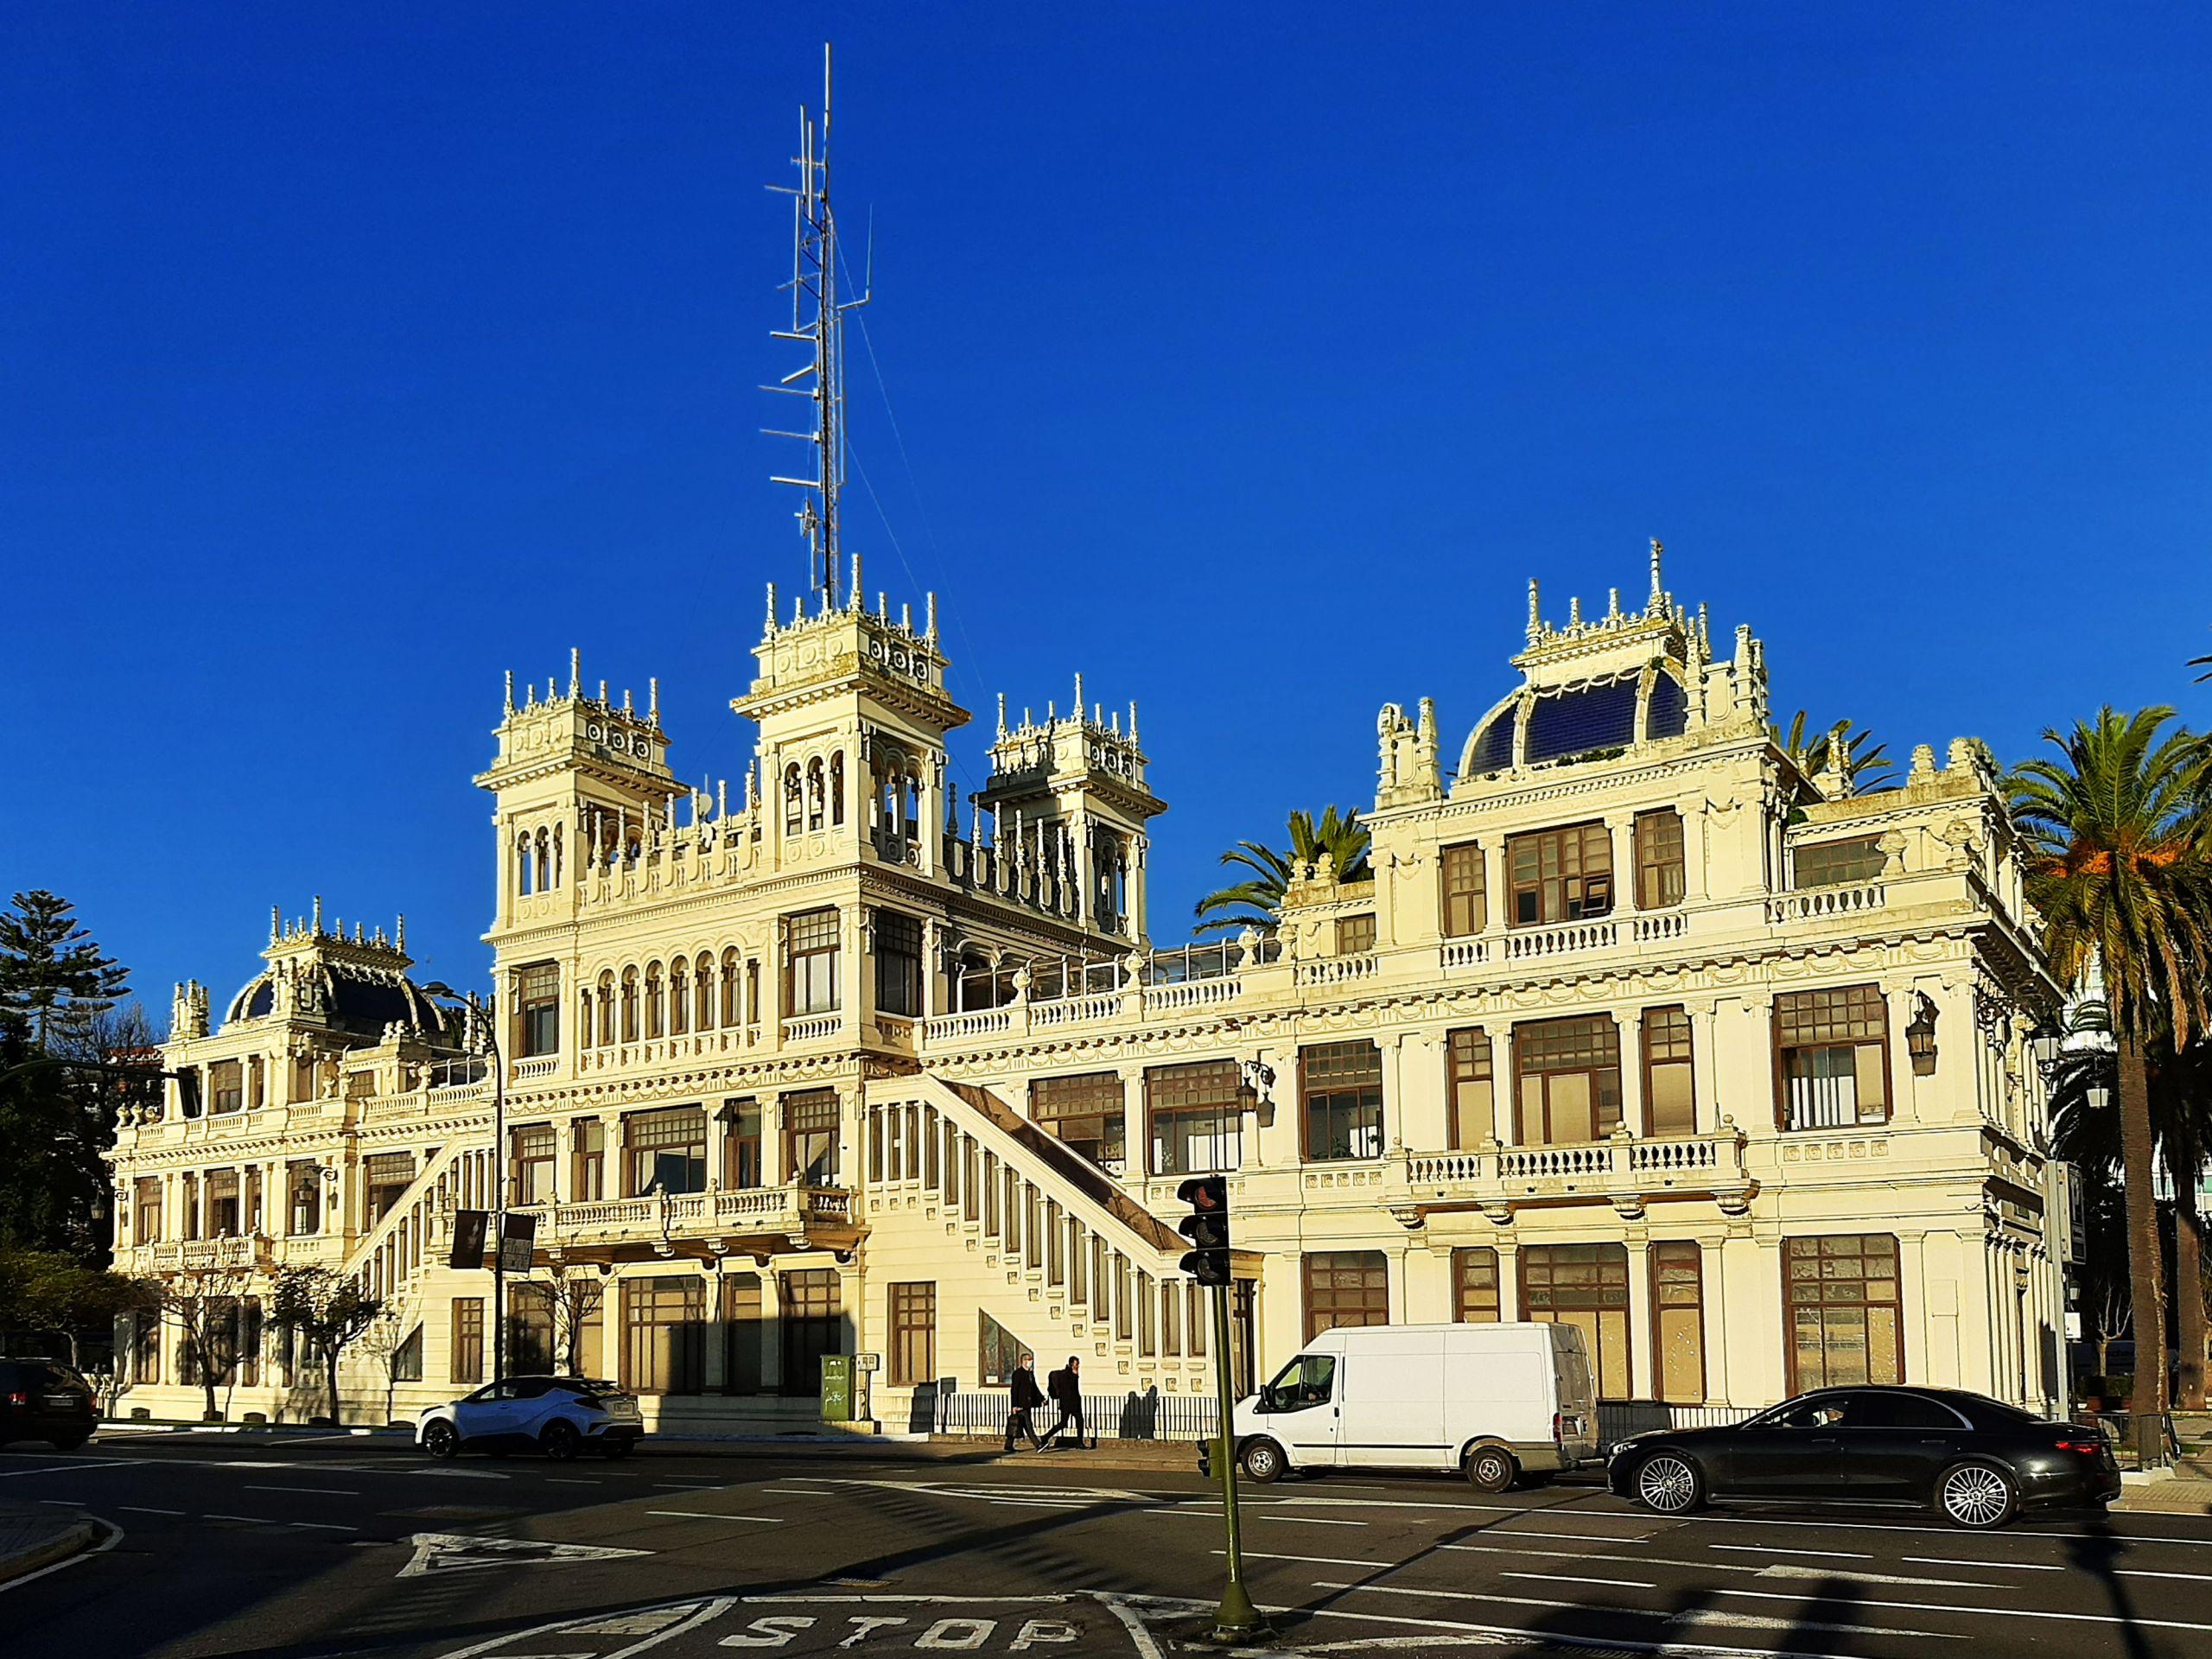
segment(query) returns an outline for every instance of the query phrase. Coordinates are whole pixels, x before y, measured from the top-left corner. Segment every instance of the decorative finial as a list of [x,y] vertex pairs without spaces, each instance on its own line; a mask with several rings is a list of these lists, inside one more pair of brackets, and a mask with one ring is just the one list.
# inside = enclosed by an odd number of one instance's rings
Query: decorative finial
[[659,716],[658,705],[658,677],[649,677],[649,697],[648,721],[658,726]]
[[1663,545],[1660,539],[1655,537],[1649,539],[1649,599],[1653,610],[1659,611],[1663,595],[1662,572]]
[[572,647],[571,651],[569,695],[571,699],[578,697],[581,691],[581,647]]
[[778,631],[777,584],[770,581],[766,585],[766,634],[772,636]]
[[1570,605],[1568,624],[1570,629],[1579,629],[1581,625],[1580,604],[1579,595],[1570,598]]
[[937,607],[937,595],[933,590],[925,593],[926,639],[932,644],[937,640],[938,633]]
[[1533,576],[1529,582],[1528,601],[1527,642],[1532,646],[1539,642],[1542,631],[1540,612],[1539,583]]
[[1007,702],[1005,692],[1001,691],[997,694],[996,703],[997,707],[996,735],[1002,740],[1007,734],[1007,729],[1006,715]]
[[1618,587],[1609,588],[1609,601],[1606,619],[1609,621],[1618,620],[1620,617],[1619,590]]
[[270,918],[270,944],[273,945],[278,943],[281,932],[281,906],[272,906]]
[[1128,738],[1133,744],[1138,740],[1138,702],[1133,698],[1128,704]]
[[396,950],[404,953],[405,950],[405,918],[404,913],[399,913],[396,918],[394,947]]
[[608,682],[603,678],[598,683],[597,701],[602,705],[607,704],[608,700]]
[[535,682],[526,684],[524,708],[528,709],[536,708]]
[[622,712],[627,715],[633,714],[631,689],[625,687],[622,705]]
[[513,671],[510,668],[505,673],[504,713],[511,716],[516,710],[513,698],[514,679]]
[[1085,701],[1083,673],[1079,670],[1074,673],[1074,694],[1072,711],[1075,719],[1080,723],[1086,705]]
[[862,564],[861,553],[855,551],[850,555],[850,586],[847,607],[856,613],[864,609],[864,592],[862,585]]
[[910,633],[912,632],[911,603],[902,602],[899,625],[902,631]]
[[314,897],[312,911],[312,924],[314,932],[319,936],[322,931],[323,903],[321,895],[318,894]]
[[802,625],[805,620],[804,594],[793,594],[794,605],[792,617],[792,626]]

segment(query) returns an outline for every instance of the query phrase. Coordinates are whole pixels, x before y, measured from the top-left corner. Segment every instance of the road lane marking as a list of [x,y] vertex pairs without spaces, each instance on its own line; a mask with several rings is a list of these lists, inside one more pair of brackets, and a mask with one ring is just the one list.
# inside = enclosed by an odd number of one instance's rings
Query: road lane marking
[[298,1493],[354,1497],[362,1495],[356,1490],[288,1486],[259,1485],[248,1484],[243,1490],[283,1493]]
[[[1895,1609],[1921,1612],[1936,1611],[1990,1618],[2025,1618],[2204,1632],[2212,1630],[2212,1624],[2150,1618],[2138,1615],[2120,1616],[2001,1607],[1958,1608],[1929,1604],[1878,1601],[1858,1601],[1855,1607]],[[1802,1592],[1768,1592],[1718,1588],[1713,1594],[1745,1599],[1800,1601],[1809,1599]]]
[[189,1513],[182,1510],[157,1508],[148,1506],[117,1505],[123,1511],[146,1514],[153,1514],[171,1516],[181,1516]]
[[285,1523],[296,1528],[346,1531],[351,1533],[359,1531],[359,1528],[342,1524],[300,1521]]
[[1876,1558],[1871,1554],[1855,1552],[1779,1549],[1766,1546],[1745,1546],[1722,1544],[1709,1544],[1707,1548],[1719,1551],[1765,1554],[1780,1554],[1831,1559],[1871,1560]]
[[1758,1577],[1772,1579],[1799,1579],[1827,1582],[1838,1580],[1853,1583],[1884,1584],[1930,1587],[2003,1588],[2000,1584],[1975,1580],[1956,1580],[1879,1573],[1854,1569],[1838,1569],[1792,1563],[1778,1563],[1759,1570]]
[[248,1523],[273,1525],[281,1524],[266,1517],[251,1516],[209,1512],[207,1518],[225,1520]]
[[2115,1576],[2164,1580],[2182,1580],[2195,1582],[2202,1582],[2202,1573],[2165,1572],[2140,1569],[2115,1568],[2111,1570]]
[[[1845,1659],[1845,1656],[1796,1649],[1721,1647],[1701,1642],[1693,1650],[1676,1641],[1646,1641],[1616,1636],[1585,1638],[1510,1626],[1485,1625],[1452,1620],[1404,1617],[1318,1607],[1306,1611],[1309,1616],[1453,1632],[1489,1638],[1483,1645],[1551,1647],[1579,1651],[1619,1652],[1670,1656],[1674,1659]],[[1436,1645],[1428,1637],[1393,1638],[1363,1638],[1306,1647],[1308,1653],[1363,1652],[1383,1647]],[[1790,1622],[1706,1611],[1701,1616],[1709,1622],[1746,1628],[1808,1628]],[[1931,1633],[1878,1630],[1873,1627],[1839,1627],[1865,1633],[1916,1636]],[[1701,1615],[1683,1615],[1682,1623]]]
[[765,1486],[757,1489],[765,1493],[814,1497],[832,1495],[828,1491],[813,1489]]
[[0,1584],[0,1594],[21,1587],[39,1579],[68,1569],[92,1557],[112,1550],[126,1536],[122,1528],[111,1522],[94,1516],[94,1523],[103,1529],[105,1535],[90,1548],[48,1566],[13,1577]]
[[605,1484],[602,1480],[593,1478],[547,1477],[549,1484],[558,1484],[594,1485]]
[[[1287,1523],[1363,1527],[1371,1523],[1364,1521],[1319,1517],[1276,1515],[1262,1512],[1252,1516],[1252,1519]],[[1209,1513],[1210,1506],[1205,1510],[1196,1510],[1185,1512],[1203,1515]]]
[[[2061,1572],[2066,1570],[2063,1566],[2010,1562],[1998,1562],[1949,1558],[1925,1558],[1906,1555],[1899,1559],[1910,1563],[1966,1567],[1978,1569],[1996,1570]],[[2202,1575],[2190,1574],[2183,1576],[2197,1577]]]
[[652,1516],[700,1518],[720,1521],[766,1523],[780,1523],[782,1517],[770,1517],[675,1510],[655,1510],[645,1512]]
[[1656,1582],[1649,1581],[1580,1577],[1554,1573],[1530,1573],[1508,1571],[1498,1573],[1501,1578],[1531,1580],[1553,1583],[1567,1583],[1618,1587],[1630,1587],[1649,1590],[1657,1588]]
[[1492,1537],[1508,1537],[1620,1543],[1645,1541],[1654,1535],[1591,1535],[1541,1531],[1529,1531],[1497,1529],[1485,1531],[1484,1535]]
[[56,1499],[49,1498],[37,1501],[43,1504],[76,1508],[84,1506],[81,1499]]
[[102,1459],[62,1465],[0,1471],[0,1478],[28,1477],[92,1469],[120,1468],[150,1461],[143,1459]]
[[[1607,1606],[1446,1590],[1428,1590],[1377,1585],[1357,1585],[1316,1580],[1315,1587],[1348,1592],[1434,1598],[1584,1612],[1625,1614],[1669,1624],[1697,1621],[1699,1612],[1669,1616],[1663,1610],[1628,1606]],[[1947,1633],[1792,1619],[1750,1620],[1724,1613],[1713,1615],[1714,1622],[1734,1623],[1746,1628],[1779,1629],[1936,1638]],[[1681,1655],[1681,1644],[1631,1644],[1621,1638],[1546,1636],[1547,1642],[1559,1645],[1599,1649],[1634,1645],[1641,1651]],[[1778,1656],[1765,1652],[1761,1659],[1779,1659]],[[1347,1614],[1355,1618],[1379,1616]]]

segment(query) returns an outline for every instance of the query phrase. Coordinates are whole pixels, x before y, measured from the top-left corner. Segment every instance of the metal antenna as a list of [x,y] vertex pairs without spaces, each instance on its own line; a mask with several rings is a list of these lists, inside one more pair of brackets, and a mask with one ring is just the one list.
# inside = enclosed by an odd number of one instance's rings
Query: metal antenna
[[798,188],[770,185],[772,190],[794,197],[794,270],[788,288],[793,302],[790,328],[772,330],[772,338],[810,346],[810,360],[764,391],[811,398],[814,416],[811,432],[764,429],[767,435],[798,439],[816,451],[813,478],[773,476],[771,481],[801,487],[808,495],[797,517],[810,549],[811,583],[825,607],[836,609],[840,563],[840,495],[845,479],[843,313],[868,302],[869,290],[851,300],[839,298],[837,232],[830,197],[830,48],[825,43],[823,100],[819,125],[802,105]]

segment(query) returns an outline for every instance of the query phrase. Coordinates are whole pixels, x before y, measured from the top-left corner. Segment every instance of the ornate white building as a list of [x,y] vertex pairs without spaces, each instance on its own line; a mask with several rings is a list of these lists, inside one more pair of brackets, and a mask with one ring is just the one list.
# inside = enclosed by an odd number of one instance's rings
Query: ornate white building
[[[1242,1371],[1268,1373],[1329,1323],[1534,1318],[1580,1325],[1610,1401],[1750,1408],[1819,1382],[1906,1379],[1967,1387],[2042,1408],[2062,1401],[2064,1215],[2027,1034],[2057,1008],[1987,753],[1971,740],[1916,750],[1899,787],[1858,794],[1840,771],[1804,777],[1770,738],[1764,652],[1745,627],[1716,655],[1706,620],[1665,592],[1655,544],[1643,606],[1551,626],[1531,601],[1516,683],[1448,753],[1430,702],[1382,709],[1370,876],[1300,871],[1274,936],[1157,949],[1145,898],[1154,795],[1136,724],[1085,701],[995,724],[986,785],[965,802],[946,790],[946,739],[969,718],[947,695],[937,623],[857,601],[769,609],[753,682],[731,704],[755,738],[743,787],[711,795],[679,781],[657,709],[556,681],[509,694],[481,785],[494,801],[496,1080],[474,1040],[411,985],[401,939],[276,921],[257,975],[214,1026],[198,987],[181,988],[166,1062],[194,1077],[113,1149],[121,1265],[207,1281],[240,1306],[230,1408],[299,1416],[321,1409],[315,1367],[286,1363],[252,1313],[276,1266],[312,1261],[358,1274],[391,1309],[380,1337],[348,1357],[350,1417],[451,1397],[487,1375],[489,1273],[446,1266],[455,1208],[489,1205],[498,1175],[538,1221],[533,1281],[570,1286],[556,1303],[518,1294],[510,1363],[619,1375],[666,1427],[811,1419],[823,1353],[878,1355],[863,1411],[893,1426],[929,1418],[940,1379],[967,1394],[996,1386],[1015,1347],[1084,1357],[1089,1389],[1158,1412],[1207,1388],[1206,1327],[1179,1268],[1174,1187],[1192,1172],[1231,1172]],[[137,1336],[128,1408],[196,1415],[201,1396],[151,1325]],[[493,1084],[504,1084],[507,1145],[493,1146]]]

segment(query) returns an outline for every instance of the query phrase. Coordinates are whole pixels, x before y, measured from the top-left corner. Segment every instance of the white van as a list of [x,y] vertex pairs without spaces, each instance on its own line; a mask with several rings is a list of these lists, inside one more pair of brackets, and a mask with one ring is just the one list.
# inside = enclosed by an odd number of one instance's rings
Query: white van
[[1581,1332],[1569,1325],[1545,1322],[1344,1327],[1325,1332],[1287,1363],[1256,1395],[1237,1403],[1231,1421],[1241,1470],[1255,1481],[1270,1482],[1291,1470],[1342,1468],[1461,1471],[1478,1489],[1503,1492],[1528,1474],[1568,1469],[1599,1458],[1598,1427],[1592,1372]]

